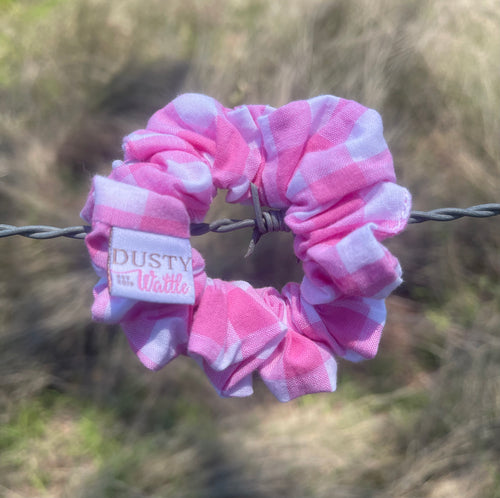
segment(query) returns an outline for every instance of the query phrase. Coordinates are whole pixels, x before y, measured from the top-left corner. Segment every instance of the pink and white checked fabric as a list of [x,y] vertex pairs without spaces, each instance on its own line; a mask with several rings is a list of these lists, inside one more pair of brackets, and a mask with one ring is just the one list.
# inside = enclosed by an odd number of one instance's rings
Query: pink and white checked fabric
[[[93,227],[85,240],[95,269],[100,279],[94,290],[93,319],[109,323],[120,323],[134,351],[146,367],[157,370],[180,354],[191,356],[200,364],[221,396],[246,396],[252,393],[252,373],[257,371],[280,402],[313,392],[336,390],[336,355],[354,361],[375,356],[386,316],[384,299],[401,281],[401,269],[397,260],[380,242],[404,229],[409,215],[411,200],[409,192],[396,184],[392,158],[384,139],[381,116],[357,103],[328,95],[291,103],[277,109],[262,105],[240,106],[229,110],[212,98],[197,94],[183,94],[152,116],[146,128],[124,138],[124,161],[116,161],[108,178],[96,176],[82,215]],[[256,289],[244,281],[228,282],[206,276],[202,255],[192,249],[195,305],[151,303],[109,295],[107,263],[111,227],[117,227],[189,239],[189,223],[202,221],[218,188],[228,190],[226,201],[234,203],[250,202],[250,183],[257,185],[262,205],[286,210],[286,222],[295,235],[294,251],[303,263],[305,275],[301,283],[288,283],[280,292],[271,287]]]

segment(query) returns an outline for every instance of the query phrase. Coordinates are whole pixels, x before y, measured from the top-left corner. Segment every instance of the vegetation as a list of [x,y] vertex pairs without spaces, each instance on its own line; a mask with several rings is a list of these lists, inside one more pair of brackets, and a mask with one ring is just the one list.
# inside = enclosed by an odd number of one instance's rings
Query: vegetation
[[[378,358],[355,366],[342,361],[338,393],[309,396],[281,405],[259,383],[254,398],[225,400],[218,398],[196,365],[180,358],[157,374],[145,370],[134,357],[119,329],[91,323],[89,310],[94,277],[83,243],[72,240],[33,241],[19,238],[1,239],[0,271],[0,497],[60,497],[375,497],[500,497],[500,231],[497,219],[415,225],[388,244],[404,267],[406,282],[388,302],[388,323]],[[406,0],[272,0],[178,0],[141,2],[137,0],[0,0],[0,206],[3,224],[76,225],[93,173],[108,173],[111,160],[120,156],[121,136],[143,125],[151,113],[183,91],[207,92],[229,106],[245,103],[283,104],[291,100],[329,93],[357,100],[381,112],[399,180],[412,191],[415,210],[500,202],[500,87],[497,80],[500,55],[500,11],[497,0]],[[288,234],[268,234],[248,261],[242,259],[250,233],[207,236],[196,240],[212,275],[278,287],[300,276]],[[209,217],[240,216],[245,209],[216,202]]]

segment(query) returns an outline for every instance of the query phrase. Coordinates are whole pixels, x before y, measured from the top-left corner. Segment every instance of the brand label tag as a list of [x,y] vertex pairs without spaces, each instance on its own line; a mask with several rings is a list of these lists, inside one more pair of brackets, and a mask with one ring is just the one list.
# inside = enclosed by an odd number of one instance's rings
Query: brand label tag
[[194,304],[195,296],[192,266],[192,255],[190,241],[187,239],[115,227],[112,228],[108,258],[108,278],[111,295],[152,302],[167,303]]

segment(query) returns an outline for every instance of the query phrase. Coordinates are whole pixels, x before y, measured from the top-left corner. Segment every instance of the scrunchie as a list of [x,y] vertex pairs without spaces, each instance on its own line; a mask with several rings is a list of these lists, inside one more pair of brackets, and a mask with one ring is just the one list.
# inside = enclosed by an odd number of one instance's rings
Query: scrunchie
[[[396,185],[392,158],[385,142],[380,114],[354,102],[329,95],[291,103],[277,109],[262,105],[249,105],[228,109],[212,98],[197,94],[183,94],[152,116],[146,128],[126,136],[123,143],[124,161],[115,161],[108,179],[97,175],[81,216],[93,226],[85,241],[94,267],[100,279],[94,289],[93,319],[108,323],[120,323],[134,351],[145,366],[156,371],[180,354],[195,358],[221,396],[246,396],[252,394],[252,374],[257,371],[267,386],[281,402],[309,393],[331,391],[336,389],[336,355],[353,361],[375,356],[386,316],[384,298],[401,283],[401,269],[397,260],[380,242],[404,229],[409,215],[411,199],[408,190]],[[111,295],[108,263],[112,229],[132,230],[140,236],[168,236],[183,243],[190,240],[189,225],[203,220],[218,189],[228,189],[226,200],[232,203],[249,203],[251,182],[257,186],[261,204],[286,211],[285,222],[294,234],[294,252],[303,263],[304,277],[301,283],[287,283],[281,293],[270,287],[256,289],[244,281],[229,282],[207,277],[202,256],[192,248],[193,304],[151,302]]]

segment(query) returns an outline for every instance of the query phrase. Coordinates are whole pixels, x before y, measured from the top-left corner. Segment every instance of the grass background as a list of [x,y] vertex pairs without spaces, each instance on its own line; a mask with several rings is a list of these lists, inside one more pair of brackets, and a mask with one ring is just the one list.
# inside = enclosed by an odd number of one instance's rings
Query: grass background
[[[72,240],[33,241],[20,238],[1,239],[0,269],[0,497],[346,497],[500,497],[500,233],[498,219],[414,225],[388,244],[404,265],[405,283],[388,302],[388,322],[378,358],[356,366],[341,362],[338,393],[309,396],[279,405],[259,382],[252,399],[219,399],[196,365],[180,358],[159,373],[148,372],[135,360],[118,328],[92,324],[89,311],[94,278],[83,243]],[[244,103],[266,103],[277,107],[293,100],[327,93],[357,100],[381,112],[399,180],[412,191],[415,210],[500,201],[500,7],[496,0],[405,0],[272,0],[149,0],[0,0],[0,210],[3,224],[79,225],[78,215],[94,173],[108,174],[111,160],[120,157],[121,136],[143,126],[150,114],[182,91],[207,92],[229,107]],[[194,242],[206,258],[209,274],[226,279],[247,279],[254,285],[281,285],[300,276],[287,233],[267,235],[249,260],[242,259],[249,234],[207,235]],[[209,217],[242,216],[242,209],[216,202]]]

